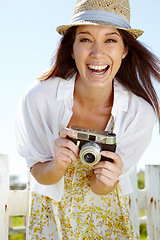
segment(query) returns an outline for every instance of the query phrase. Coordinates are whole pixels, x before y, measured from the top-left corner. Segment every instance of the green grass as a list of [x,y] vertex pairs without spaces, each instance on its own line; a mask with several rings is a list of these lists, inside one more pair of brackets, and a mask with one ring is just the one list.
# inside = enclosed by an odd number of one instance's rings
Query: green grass
[[[11,227],[17,227],[24,226],[24,217],[20,216],[14,216],[12,217],[11,218]],[[10,240],[23,240],[24,238],[23,239],[24,235],[22,234],[13,234],[15,235],[10,235]]]

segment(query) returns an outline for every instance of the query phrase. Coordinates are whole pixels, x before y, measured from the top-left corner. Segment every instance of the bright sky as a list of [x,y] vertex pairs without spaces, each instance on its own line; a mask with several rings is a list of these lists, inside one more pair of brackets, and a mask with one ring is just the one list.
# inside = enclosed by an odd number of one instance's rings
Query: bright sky
[[[1,0],[0,3],[0,78],[1,85],[0,92],[0,127],[0,154],[8,154],[10,161],[10,174],[15,174],[21,176],[21,181],[26,181],[26,164],[24,159],[19,156],[16,149],[14,129],[15,123],[16,111],[18,103],[28,85],[34,81],[37,76],[46,69],[50,67],[50,60],[57,46],[60,36],[55,30],[58,25],[69,23],[73,13],[76,0],[61,0],[57,1],[51,0]],[[146,33],[139,39],[149,46],[152,51],[160,57],[160,32],[159,28],[160,20],[160,15],[159,11],[160,7],[160,1],[156,0],[152,1],[148,0],[130,0],[131,8],[131,27],[143,29]],[[142,157],[138,166],[138,169],[143,168],[145,164],[160,164],[160,135],[158,135],[158,125],[156,125],[153,133],[153,137],[150,145]],[[160,86],[158,90],[160,95]]]

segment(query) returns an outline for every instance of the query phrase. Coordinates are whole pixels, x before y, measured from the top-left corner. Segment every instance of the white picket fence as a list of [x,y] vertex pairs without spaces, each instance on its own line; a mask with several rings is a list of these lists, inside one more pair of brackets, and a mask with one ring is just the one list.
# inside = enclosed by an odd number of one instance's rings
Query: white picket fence
[[[25,233],[26,231],[26,240],[28,239],[28,231],[27,233],[28,225],[29,210],[30,202],[30,182],[28,177],[27,189],[23,190],[9,190],[9,185],[10,187],[9,180],[9,162],[8,157],[9,156],[0,154],[0,240],[7,240],[8,238],[9,232],[12,233]],[[12,229],[9,229],[9,217],[12,216],[26,216],[26,228],[22,227]]]
[[[160,240],[160,165],[148,165],[145,169],[145,189],[141,190],[138,189],[137,180],[137,174],[136,169],[132,174],[131,178],[134,188],[134,193],[130,195],[130,206],[132,214],[132,217],[135,229],[137,235],[137,239],[139,239],[139,223],[147,223],[148,240]],[[26,216],[26,240],[29,233],[27,231],[30,201],[30,181],[28,181],[27,188],[26,190],[9,190],[9,166],[8,159],[7,155],[0,155],[0,240],[7,240],[9,232],[14,233],[15,231],[24,232],[25,229],[18,228],[9,230],[9,216],[17,216],[21,215]],[[144,209],[146,210],[146,217],[139,218],[139,210]]]

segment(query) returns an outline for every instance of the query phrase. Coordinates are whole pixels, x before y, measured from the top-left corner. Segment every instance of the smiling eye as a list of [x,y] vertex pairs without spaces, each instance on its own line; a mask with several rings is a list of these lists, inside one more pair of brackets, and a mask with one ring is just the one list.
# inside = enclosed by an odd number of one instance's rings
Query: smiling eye
[[85,38],[83,39],[81,39],[80,42],[90,42],[90,40]]
[[117,42],[117,41],[113,39],[109,39],[105,42],[109,43],[113,43]]

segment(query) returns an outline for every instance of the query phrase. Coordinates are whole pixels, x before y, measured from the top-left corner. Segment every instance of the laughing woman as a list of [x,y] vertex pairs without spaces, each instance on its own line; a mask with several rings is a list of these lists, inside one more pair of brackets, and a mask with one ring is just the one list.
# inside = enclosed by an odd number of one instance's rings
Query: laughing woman
[[[63,37],[58,48],[56,58],[52,68],[38,79],[26,92],[19,106],[16,129],[18,150],[21,155],[26,158],[28,167],[35,180],[33,188],[29,230],[29,239],[65,240],[100,239],[136,239],[128,205],[128,195],[132,190],[129,176],[148,145],[150,141],[156,115],[160,122],[159,104],[157,95],[151,81],[152,77],[160,83],[159,61],[153,54],[140,43],[136,39],[144,33],[140,30],[130,28],[130,9],[128,0],[121,1],[115,0],[110,1],[98,0],[78,0],[76,5],[74,14],[70,25],[59,26],[57,30]],[[82,163],[79,158],[79,147],[67,137],[77,139],[77,133],[69,127],[74,125],[86,128],[115,132],[117,139],[117,147],[116,152],[102,150],[101,155],[106,159],[92,166]],[[114,160],[107,162],[107,158]]]

